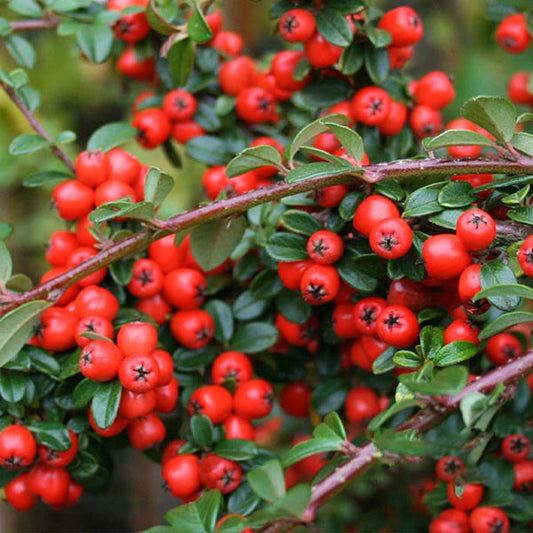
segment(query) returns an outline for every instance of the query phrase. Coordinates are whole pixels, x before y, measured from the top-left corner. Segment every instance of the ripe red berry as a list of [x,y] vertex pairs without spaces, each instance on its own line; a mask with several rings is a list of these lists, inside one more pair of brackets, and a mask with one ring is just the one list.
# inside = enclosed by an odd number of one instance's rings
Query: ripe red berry
[[320,305],[334,300],[338,292],[340,285],[340,277],[335,267],[325,264],[313,264],[303,273],[300,284],[300,290],[304,301],[312,305]]
[[272,121],[275,116],[275,110],[276,102],[274,96],[268,91],[259,87],[247,87],[238,94],[236,102],[236,111],[239,117],[246,122],[254,124]]
[[324,68],[332,66],[339,60],[342,54],[344,48],[333,44],[326,40],[319,32],[315,32],[313,36],[304,42],[304,52],[311,66],[317,68]]
[[365,424],[372,418],[378,414],[381,410],[379,403],[379,398],[377,394],[372,388],[365,386],[359,386],[351,389],[346,396],[344,407],[347,420],[353,424]]
[[339,260],[342,256],[344,249],[344,243],[342,238],[335,232],[327,230],[319,230],[311,235],[307,242],[306,248],[309,255],[313,262],[321,264],[332,264]]
[[510,53],[516,54],[524,52],[529,47],[531,40],[531,35],[529,31],[527,21],[525,15],[522,13],[516,13],[506,17],[498,24],[495,35],[497,43],[506,51]]
[[507,90],[507,94],[510,100],[516,104],[525,105],[533,105],[533,95],[530,90],[529,85],[531,73],[527,71],[518,71],[513,74],[508,81]]
[[295,382],[284,385],[281,390],[279,399],[281,408],[287,414],[291,416],[300,418],[309,416],[312,392],[311,388],[300,381]]
[[118,370],[118,377],[123,387],[134,392],[145,392],[159,386],[159,367],[156,360],[152,355],[139,353],[138,355],[132,355],[124,358],[121,363]]
[[397,218],[401,215],[395,204],[389,199],[383,196],[374,194],[366,197],[358,206],[354,214],[353,225],[356,230],[363,235],[368,237],[374,226],[380,221],[389,218]]
[[419,329],[419,325],[416,315],[409,309],[400,305],[392,305],[384,308],[376,320],[376,332],[380,339],[388,344],[398,348],[406,348],[411,345],[418,339]]
[[414,93],[414,98],[418,104],[427,106],[433,109],[439,110],[445,107],[452,102],[455,96],[455,90],[448,75],[441,71],[433,71],[426,74],[418,80]]
[[173,306],[180,309],[196,309],[202,305],[207,282],[205,275],[196,269],[188,268],[178,268],[167,273],[164,278],[162,292],[164,298]]
[[208,489],[218,489],[223,494],[227,494],[234,491],[240,485],[242,478],[242,469],[240,465],[234,461],[229,460],[214,454],[209,454],[201,462],[199,467],[200,481],[203,486]]
[[143,147],[151,149],[160,145],[168,139],[170,135],[172,126],[170,121],[166,114],[161,109],[155,108],[141,110],[133,117],[132,126],[137,129],[137,140]]
[[472,532],[473,533],[509,533],[510,527],[510,523],[509,518],[505,511],[499,507],[479,506],[472,510],[469,518],[469,522]]
[[16,477],[6,484],[4,488],[6,500],[15,509],[19,511],[27,511],[35,507],[38,502],[37,496],[29,489],[28,480],[29,482],[29,472],[24,472]]
[[237,96],[243,90],[253,85],[256,74],[256,69],[253,61],[248,55],[241,55],[223,63],[219,71],[218,76],[219,83],[223,92],[231,96]]
[[78,439],[76,433],[69,429],[70,447],[66,450],[57,450],[45,445],[38,445],[38,454],[41,461],[49,466],[60,467],[64,467],[71,463],[77,455],[78,449]]
[[443,128],[443,121],[441,113],[437,110],[425,105],[416,105],[411,111],[409,118],[409,124],[413,132],[417,138],[422,139],[428,137],[437,135]]
[[82,218],[87,215],[93,209],[94,203],[94,196],[93,189],[80,181],[74,179],[61,182],[52,190],[52,201],[54,206],[57,210],[61,218],[65,220],[74,220]]
[[508,460],[514,463],[517,462],[525,461],[529,456],[531,445],[529,438],[525,435],[517,433],[508,435],[502,440],[501,447],[502,455]]
[[522,345],[517,337],[507,332],[503,332],[490,337],[485,346],[485,352],[488,359],[495,365],[502,365],[524,353]]
[[274,395],[272,386],[267,381],[260,379],[254,379],[246,382],[236,390],[233,401],[233,409],[236,414],[246,419],[250,419],[261,418],[267,415],[271,412],[273,405]]
[[23,468],[32,464],[37,454],[37,444],[33,435],[25,426],[17,424],[12,424],[5,427],[0,433],[0,463],[4,468],[11,469]]
[[235,414],[230,414],[223,422],[225,433],[227,439],[244,439],[253,441],[255,432],[254,427],[249,420]]
[[455,492],[454,483],[449,481],[447,488],[448,502],[455,508],[465,511],[469,511],[477,507],[482,500],[484,493],[484,489],[483,485],[474,483],[465,483],[462,489],[462,493],[459,497]]
[[173,121],[184,121],[192,118],[197,109],[197,104],[196,97],[191,93],[183,89],[175,89],[168,92],[163,99],[162,105],[162,109],[169,119]]
[[473,322],[460,319],[456,319],[447,326],[443,332],[445,344],[456,341],[463,341],[470,342],[477,345],[480,343],[479,338],[479,328]]
[[402,47],[414,45],[423,37],[423,26],[419,16],[412,8],[405,6],[401,6],[388,11],[383,15],[378,24],[379,28],[385,30],[390,33],[392,39],[391,44],[396,47]]
[[295,70],[300,62],[305,58],[305,54],[303,52],[296,50],[285,50],[276,53],[272,59],[271,71],[273,75],[277,87],[278,87],[284,91],[293,92],[301,90],[307,85],[310,80],[310,76],[306,76],[301,79],[296,79],[294,76]]
[[195,390],[189,398],[188,407],[188,411],[191,416],[195,414],[202,414],[208,417],[213,424],[219,424],[231,413],[233,399],[230,392],[225,388],[219,385],[204,385]]
[[165,437],[166,433],[166,429],[160,417],[156,414],[152,412],[138,418],[131,420],[127,428],[128,438],[133,447],[140,450],[145,450],[162,441]]
[[170,323],[170,329],[175,338],[184,346],[191,349],[198,349],[207,345],[211,340],[215,333],[215,324],[213,318],[207,311],[199,309],[191,310],[178,310],[172,317]]
[[533,460],[526,460],[519,462],[513,463],[514,478],[513,487],[513,491],[520,492],[525,494],[529,494],[533,492]]
[[75,171],[76,175],[81,182],[90,187],[96,187],[108,178],[110,169],[108,160],[107,153],[99,150],[87,150],[81,152],[77,157],[75,161]]
[[390,260],[399,258],[405,255],[411,247],[413,237],[413,233],[409,224],[402,218],[397,217],[393,218],[387,218],[380,221],[372,228],[369,237],[369,243],[372,250],[379,256]]
[[234,380],[236,385],[239,386],[253,377],[253,369],[251,361],[244,353],[236,351],[227,351],[219,354],[215,359],[211,371],[211,377],[214,384],[221,385],[227,380]]
[[201,485],[199,471],[199,460],[197,456],[192,454],[184,454],[174,456],[164,463],[162,467],[162,476],[170,493],[177,498],[183,499],[190,497],[200,489]]
[[385,121],[390,110],[391,99],[388,93],[382,88],[374,86],[368,86],[356,92],[352,101],[353,113],[355,120],[364,124],[371,126],[379,125]]
[[279,21],[278,27],[280,36],[285,40],[289,42],[304,42],[313,36],[316,26],[315,16],[308,10],[300,8],[295,8],[287,11],[283,14]]
[[90,285],[85,287],[79,292],[74,301],[74,307],[76,315],[82,318],[90,316],[97,316],[105,318],[110,321],[114,319],[118,313],[119,309],[119,302],[115,295],[105,288],[94,285]]
[[459,458],[452,455],[448,455],[440,458],[437,462],[435,466],[435,473],[437,477],[440,481],[447,482],[453,481],[456,477],[464,472],[464,462]]
[[466,211],[459,216],[456,223],[456,233],[463,243],[466,249],[470,251],[480,251],[490,246],[494,240],[497,230],[495,222],[491,215],[479,208],[474,208]]
[[115,378],[117,376],[119,368],[124,356],[117,346],[112,341],[94,340],[86,344],[80,354],[79,363],[81,373],[86,377],[95,381],[105,382]]
[[54,306],[47,309],[43,312],[36,327],[35,334],[35,338],[37,343],[40,347],[53,352],[63,351],[75,346],[75,333],[78,321],[75,315],[65,308]]
[[152,323],[137,321],[127,323],[121,326],[117,333],[116,340],[117,346],[126,357],[131,356],[149,354],[153,353],[157,346],[158,338],[158,330]]
[[526,276],[531,277],[533,276],[533,235],[529,235],[523,242],[518,250],[517,255],[518,261],[523,271]]
[[471,258],[461,239],[457,236],[453,234],[439,234],[431,236],[423,243],[422,254],[428,274],[433,278],[442,280],[454,278],[460,274],[471,262]]

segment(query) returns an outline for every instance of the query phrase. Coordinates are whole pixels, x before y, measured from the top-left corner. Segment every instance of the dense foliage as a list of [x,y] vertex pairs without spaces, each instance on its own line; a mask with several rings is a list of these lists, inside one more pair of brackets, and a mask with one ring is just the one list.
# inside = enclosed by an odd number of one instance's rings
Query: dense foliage
[[[49,267],[35,287],[26,275],[14,272],[7,245],[0,242],[0,484],[8,504],[23,512],[43,503],[58,511],[76,504],[85,491],[105,491],[114,470],[110,450],[133,446],[160,464],[165,487],[180,503],[164,517],[169,526],[153,526],[152,532],[327,531],[525,531],[533,523],[532,394],[533,209],[530,205],[533,162],[532,114],[515,108],[533,104],[529,73],[520,71],[509,82],[508,97],[480,95],[463,103],[460,116],[444,124],[443,111],[456,97],[449,75],[437,69],[415,79],[405,69],[424,33],[423,19],[408,5],[380,9],[367,0],[280,0],[269,8],[280,48],[257,58],[244,53],[243,37],[225,29],[222,15],[212,1],[110,0],[107,4],[83,0],[11,0],[6,18],[0,19],[0,35],[17,68],[0,71],[0,85],[35,130],[15,137],[8,148],[13,156],[50,150],[64,166],[61,170],[39,168],[24,180],[27,187],[50,185],[53,204],[65,227],[50,234],[44,255]],[[29,83],[38,55],[25,32],[46,30],[76,41],[82,60],[97,63],[113,60],[118,77],[138,92],[125,120],[100,126],[72,162],[63,146],[76,141],[76,133],[65,130],[52,138],[36,117],[41,96]],[[198,208],[167,217],[157,214],[175,185],[172,174],[144,163],[121,146],[134,138],[147,151],[161,146],[170,164],[179,169],[185,156],[204,165],[200,178],[206,199]],[[530,45],[529,13],[491,4],[495,40],[509,53],[522,54]],[[6,240],[14,229],[2,222],[0,236]]]

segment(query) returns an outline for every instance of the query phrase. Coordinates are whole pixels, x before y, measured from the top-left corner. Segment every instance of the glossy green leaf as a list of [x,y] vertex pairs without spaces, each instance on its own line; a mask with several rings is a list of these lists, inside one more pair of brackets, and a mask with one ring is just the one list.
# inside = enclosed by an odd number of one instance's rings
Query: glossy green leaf
[[274,502],[284,496],[286,492],[285,487],[284,474],[280,463],[277,459],[273,459],[247,473],[247,479],[251,487],[256,494],[264,500],[270,502]]
[[382,84],[387,79],[390,69],[390,61],[388,53],[385,48],[377,48],[367,43],[364,48],[364,58],[367,71],[372,81],[376,84]]
[[7,49],[15,61],[23,67],[31,69],[35,66],[36,58],[36,54],[35,49],[31,42],[27,39],[18,34],[10,34],[5,37],[4,41]]
[[136,134],[135,128],[126,122],[111,122],[97,129],[90,137],[87,144],[87,150],[98,150],[107,151],[134,138]]
[[178,13],[178,5],[173,2],[167,2],[154,0],[150,0],[146,8],[146,14],[147,20],[151,28],[161,35],[170,35],[176,32],[177,27],[173,26],[172,21]]
[[476,198],[473,192],[473,188],[468,182],[462,181],[455,181],[457,182],[452,182],[444,186],[439,192],[437,200],[440,205],[447,208],[469,207],[476,199]]
[[220,165],[226,165],[229,160],[235,155],[224,139],[222,139],[213,135],[201,135],[190,140],[186,145],[186,151],[189,156],[201,162],[211,166]]
[[153,203],[156,208],[159,207],[171,191],[174,185],[174,179],[168,174],[153,166],[147,173],[144,186],[144,200],[147,202]]
[[424,216],[442,211],[443,207],[438,202],[439,190],[438,185],[433,184],[415,190],[408,196],[404,211],[403,216],[408,218]]
[[61,369],[60,364],[56,357],[40,347],[28,345],[24,348],[24,352],[29,356],[32,368],[50,376],[58,376]]
[[369,24],[365,28],[366,33],[369,40],[372,45],[376,48],[384,48],[390,45],[392,39],[390,33],[386,31],[376,27]]
[[423,363],[423,358],[418,354],[414,352],[407,350],[398,350],[393,357],[393,361],[399,366],[410,368],[416,368],[420,367]]
[[276,297],[275,302],[276,308],[285,318],[294,323],[298,324],[302,324],[306,322],[311,318],[312,312],[311,306],[304,301],[299,291],[292,291],[284,288]]
[[186,82],[191,74],[194,64],[194,54],[195,46],[191,38],[186,38],[173,43],[168,52],[167,59],[170,72],[173,81],[176,86],[183,86]]
[[477,346],[471,342],[461,341],[454,341],[445,345],[438,351],[433,360],[435,365],[441,367],[447,366],[462,362],[471,358],[477,354]]
[[55,137],[54,142],[57,144],[67,144],[73,142],[77,139],[77,136],[75,132],[67,130],[61,132]]
[[424,149],[429,152],[442,148],[453,146],[493,146],[494,143],[485,136],[475,131],[457,129],[459,130],[447,130],[434,137],[429,137],[423,140]]
[[95,394],[100,384],[96,381],[86,378],[83,379],[77,384],[72,393],[72,399],[76,408],[80,409],[86,406],[91,400]]
[[476,123],[484,128],[495,137],[497,141],[504,142],[510,142],[514,134],[517,116],[517,112],[515,106],[508,100],[502,97],[494,96],[479,96],[471,99],[464,103],[461,109],[461,114],[466,118]]
[[533,206],[523,206],[521,207],[517,207],[510,210],[507,215],[509,218],[517,222],[529,225],[533,225]]
[[525,132],[518,132],[513,135],[511,142],[512,146],[517,150],[530,156],[533,156],[533,135],[529,133]]
[[516,283],[502,283],[485,288],[480,291],[473,297],[473,301],[477,301],[484,298],[489,298],[497,296],[512,296],[518,298],[533,299],[533,289],[527,286]]
[[326,5],[325,9],[321,10],[316,13],[316,23],[318,32],[329,42],[337,46],[346,47],[350,44],[353,38],[353,32],[346,18],[340,13],[333,9],[329,9]]
[[154,212],[154,208],[152,204],[147,202],[134,202],[127,199],[123,199],[113,202],[106,203],[101,205],[90,213],[90,220],[95,223],[100,223],[120,217],[143,220],[149,220],[153,218]]
[[23,304],[4,315],[0,320],[0,367],[17,355],[19,351],[31,336],[41,314],[44,310],[52,304],[48,302],[38,300]]
[[378,269],[378,261],[374,255],[368,254],[355,257],[344,257],[336,264],[339,275],[343,280],[355,289],[365,292],[370,292],[376,289],[379,282],[377,277]]
[[433,359],[438,352],[444,345],[444,341],[443,328],[429,325],[422,328],[420,332],[420,345],[421,351],[425,358],[429,359]]
[[50,142],[42,136],[38,134],[30,133],[32,134],[22,134],[15,138],[11,143],[9,147],[9,153],[12,155],[21,155],[34,153],[52,145]]
[[356,161],[360,162],[364,155],[364,147],[362,138],[358,133],[349,127],[340,124],[332,123],[325,121],[324,124],[328,126],[329,130],[336,136],[346,150],[348,154],[353,157]]
[[487,339],[499,333],[504,331],[513,326],[523,323],[532,322],[533,320],[533,313],[524,311],[511,311],[503,314],[494,319],[486,326],[482,329],[479,335],[479,339],[482,341]]
[[453,365],[442,369],[435,372],[432,378],[428,381],[422,381],[416,373],[406,374],[399,376],[399,381],[409,389],[410,391],[433,395],[451,395],[459,393],[466,384],[468,376],[468,370],[465,366],[457,365]]
[[191,430],[193,438],[200,447],[207,448],[213,444],[214,438],[214,430],[212,422],[206,415],[201,414],[197,414],[192,416],[190,424],[191,424]]
[[0,285],[4,285],[11,276],[12,274],[12,262],[11,255],[4,241],[0,241]]
[[230,340],[233,335],[234,329],[234,323],[232,311],[229,305],[225,301],[214,299],[207,302],[205,309],[214,319],[216,328],[215,338],[221,342],[226,342]]
[[299,443],[286,453],[282,459],[282,464],[285,468],[305,458],[315,454],[319,454],[327,452],[340,451],[343,443],[338,439],[328,439],[312,438],[312,439]]
[[23,181],[23,185],[28,188],[37,187],[44,185],[54,185],[60,182],[68,179],[72,179],[72,175],[62,171],[50,170],[49,171],[45,171],[33,173],[26,177]]
[[307,238],[303,236],[284,232],[279,232],[273,234],[266,246],[266,250],[269,256],[278,261],[296,261],[308,258],[308,255],[306,249]]
[[275,344],[278,339],[279,333],[276,327],[267,322],[250,322],[241,325],[233,337],[230,344],[231,350],[240,351],[249,354],[259,353],[266,350]]
[[184,372],[188,372],[204,368],[213,362],[218,352],[214,347],[209,346],[199,350],[190,350],[182,348],[178,348],[174,353],[173,356],[176,368]]
[[113,31],[107,24],[93,24],[91,25],[83,25],[76,34],[79,47],[88,59],[94,63],[102,63],[110,57],[113,45]]
[[310,123],[297,133],[289,147],[288,154],[288,159],[291,164],[294,158],[294,157],[301,147],[307,144],[315,138],[316,136],[329,130],[329,127],[323,122],[342,124],[344,125],[349,124],[350,120],[347,116],[340,114],[336,114],[332,115],[327,115],[316,120]]
[[226,175],[231,178],[252,170],[265,166],[273,166],[279,169],[283,167],[281,154],[274,147],[267,145],[262,146],[257,146],[245,149],[232,159],[228,164],[226,168]]
[[326,379],[317,385],[312,394],[312,408],[319,414],[324,415],[332,411],[339,410],[343,405],[347,393],[349,389],[349,385],[345,379],[340,377],[336,377],[334,378]]
[[42,14],[42,9],[38,2],[34,0],[10,0],[8,4],[9,9],[21,15],[34,18],[41,18]]
[[267,309],[269,305],[269,300],[256,298],[250,291],[244,291],[238,296],[233,305],[233,312],[236,319],[242,321],[246,321],[255,319],[261,316]]
[[[513,271],[509,266],[498,260],[493,260],[483,264],[480,273],[480,277],[481,287],[484,289],[502,284],[513,284],[517,281]],[[520,302],[520,298],[509,294],[497,296],[490,296],[488,299],[491,304],[505,311],[516,309]]]
[[384,430],[378,430],[372,439],[375,446],[381,450],[387,450],[391,452],[412,456],[424,456],[434,454],[435,445],[423,441],[417,432],[413,430],[399,431],[386,429]]
[[479,392],[472,392],[463,397],[460,403],[460,409],[465,425],[468,427],[472,426],[486,408],[487,404],[487,397],[483,394]]
[[199,499],[193,502],[176,507],[169,511],[165,515],[165,519],[172,527],[172,531],[183,533],[212,533],[214,529],[222,503],[222,496],[219,490],[212,490],[203,493]]
[[281,217],[280,222],[282,226],[291,231],[307,236],[309,236],[322,229],[322,226],[318,220],[310,214],[300,210],[291,209],[286,211],[285,211]]
[[92,399],[91,408],[96,425],[100,428],[104,429],[109,427],[113,422],[117,416],[120,400],[122,388],[121,384],[119,380],[114,380],[109,382],[101,383],[97,389]]
[[237,461],[245,461],[254,458],[258,453],[257,445],[253,442],[245,439],[229,439],[219,442],[215,447],[215,454],[230,460]]
[[[347,162],[346,165],[319,162],[315,162],[297,167],[289,172],[286,177],[287,183],[295,183],[315,178],[339,176],[352,173],[353,175],[357,175],[357,168]],[[363,172],[360,168],[358,172]]]
[[7,402],[12,403],[21,402],[26,391],[26,378],[22,373],[16,372],[9,372],[5,371],[0,374],[0,397]]
[[71,445],[71,439],[67,428],[64,424],[55,421],[41,420],[32,420],[28,428],[35,436],[38,443],[49,447],[55,450],[63,451],[68,449]]
[[208,271],[222,264],[230,255],[240,241],[246,228],[246,218],[241,216],[236,218],[223,219],[219,219],[207,222],[191,231],[190,246],[194,257],[203,270]]
[[188,36],[194,41],[200,43],[206,42],[213,38],[213,34],[203,14],[195,1],[192,14],[188,20],[187,25]]

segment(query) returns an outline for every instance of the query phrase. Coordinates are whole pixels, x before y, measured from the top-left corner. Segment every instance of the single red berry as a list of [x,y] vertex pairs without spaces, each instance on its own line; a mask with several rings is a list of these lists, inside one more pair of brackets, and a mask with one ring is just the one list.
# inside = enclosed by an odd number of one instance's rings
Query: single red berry
[[112,180],[121,181],[130,184],[137,178],[141,170],[141,164],[137,158],[125,150],[119,147],[117,147],[107,152],[107,157],[109,165],[109,179]]
[[280,36],[285,40],[289,42],[304,42],[311,38],[315,32],[316,26],[316,20],[314,14],[307,10],[300,8],[294,8],[285,12],[279,20],[278,28]]
[[431,236],[423,243],[422,254],[428,274],[433,278],[441,280],[451,279],[459,275],[471,262],[471,258],[461,239],[457,236],[453,234],[439,234]]
[[331,185],[333,186],[324,187],[320,189],[313,191],[313,197],[318,205],[325,208],[337,207],[342,201],[349,191],[348,187],[344,185]]
[[413,237],[413,233],[409,224],[402,218],[397,217],[393,218],[387,218],[378,222],[372,229],[369,236],[369,243],[372,250],[379,256],[390,260],[397,259],[405,255],[411,247]]
[[153,321],[159,325],[165,324],[172,311],[172,308],[160,293],[150,297],[139,299],[135,305],[136,309],[149,316]]
[[191,310],[180,310],[174,313],[170,322],[170,329],[175,338],[184,346],[191,349],[198,349],[207,345],[211,340],[215,333],[215,324],[213,318],[207,311],[199,309]]
[[224,30],[218,32],[210,43],[212,48],[231,57],[235,57],[241,54],[244,44],[243,37],[237,32]]
[[336,305],[333,311],[332,316],[333,329],[336,335],[342,339],[359,337],[360,333],[355,324],[355,316],[354,305],[350,302],[343,302]]
[[[99,252],[96,248],[89,246],[80,246],[71,253],[68,258],[65,266],[70,269],[75,267],[89,260]],[[84,277],[77,282],[78,286],[83,287],[100,284],[104,279],[107,273],[107,267],[102,267]]]
[[318,332],[318,324],[316,318],[312,318],[305,322],[300,324],[292,322],[284,317],[281,313],[277,313],[275,320],[275,324],[284,340],[290,344],[296,346],[306,346],[317,338]]
[[533,235],[529,235],[523,242],[518,250],[517,255],[518,261],[525,275],[529,277],[533,277]]
[[470,342],[476,345],[480,344],[479,335],[480,330],[474,322],[460,319],[456,319],[447,326],[443,332],[445,344],[448,344],[455,341],[461,341]]
[[27,511],[35,507],[38,502],[37,496],[29,489],[29,472],[24,472],[16,477],[6,484],[4,488],[6,500],[15,509],[19,511]]
[[450,454],[439,459],[435,465],[435,473],[437,477],[440,481],[447,482],[453,481],[456,477],[464,472],[464,462],[459,458]]
[[401,6],[388,11],[382,16],[378,24],[378,28],[385,30],[391,35],[392,40],[391,45],[397,47],[402,47],[414,45],[423,37],[423,26],[419,16],[412,8],[405,6]]
[[191,93],[183,89],[174,89],[167,93],[163,99],[162,105],[162,109],[169,119],[173,121],[182,121],[191,119],[197,110],[197,101],[195,96]]
[[188,268],[178,268],[167,273],[164,278],[162,292],[163,297],[173,306],[180,309],[196,309],[201,306],[204,301],[204,295],[207,284],[206,276],[196,269]]
[[465,483],[462,488],[462,493],[459,497],[456,493],[453,482],[448,482],[447,489],[448,501],[454,508],[466,511],[470,511],[478,506],[481,501],[482,501],[484,493],[484,489],[483,485],[474,483]]
[[138,418],[131,420],[127,428],[128,437],[131,444],[135,449],[144,450],[150,448],[164,439],[166,434],[166,429],[160,417],[156,414],[152,412]]
[[325,264],[313,264],[303,273],[300,284],[300,290],[304,301],[312,305],[320,305],[334,300],[338,292],[340,285],[340,277],[335,267]]
[[65,266],[70,254],[79,247],[79,243],[77,239],[76,234],[70,231],[60,230],[51,234],[46,244],[45,260],[51,265],[58,267]]
[[226,94],[232,96],[237,96],[243,90],[254,85],[254,81],[256,74],[256,69],[253,61],[248,55],[241,55],[223,63],[218,73],[218,78],[221,89]]
[[379,403],[379,398],[377,394],[372,388],[365,386],[359,386],[351,389],[348,393],[345,400],[344,407],[347,420],[353,424],[365,424],[372,418],[378,414],[381,410]]
[[234,380],[236,385],[239,386],[243,383],[252,379],[253,373],[253,369],[251,361],[244,353],[236,351],[227,351],[219,354],[215,359],[211,371],[211,377],[214,384],[221,385],[228,380]]
[[356,92],[352,101],[354,118],[357,121],[370,126],[377,126],[385,121],[390,110],[391,99],[388,93],[382,88],[374,86],[368,86]]
[[93,209],[94,203],[94,193],[92,188],[78,180],[74,179],[61,182],[52,190],[52,201],[54,206],[57,210],[61,218],[65,220],[76,220],[84,217]]
[[274,119],[276,102],[274,96],[266,90],[259,87],[247,87],[238,94],[236,102],[236,111],[239,117],[246,122],[254,124],[272,121]]
[[155,410],[156,404],[156,394],[153,389],[145,392],[139,393],[123,388],[121,394],[118,413],[120,417],[128,420],[128,422],[133,419],[144,416]]
[[366,197],[358,206],[354,214],[353,223],[354,228],[361,234],[368,237],[374,226],[380,221],[389,218],[396,218],[400,217],[400,212],[394,203],[389,199],[380,195],[373,194]]
[[529,46],[531,42],[531,35],[529,31],[527,21],[525,15],[522,13],[516,13],[506,17],[497,25],[495,36],[498,43],[504,50],[510,53],[516,54],[524,52]]
[[466,211],[459,216],[456,223],[456,233],[463,243],[466,249],[470,251],[479,251],[489,247],[494,240],[497,231],[494,219],[484,210],[478,208],[474,208]]
[[419,324],[416,316],[409,308],[399,305],[392,305],[384,308],[376,320],[376,332],[381,340],[397,348],[406,348],[411,345],[418,339],[419,331]]
[[372,296],[369,297],[365,297],[355,304],[354,309],[354,323],[358,332],[365,335],[373,335],[376,331],[376,320],[388,303],[383,298]]
[[41,316],[35,330],[35,337],[38,345],[46,350],[56,352],[66,350],[75,346],[75,333],[78,321],[77,317],[71,312],[65,308],[54,306],[46,309]]
[[530,90],[530,81],[531,73],[528,71],[517,71],[509,79],[507,87],[507,94],[509,99],[516,104],[529,106],[533,104],[533,95]]
[[50,466],[59,467],[64,467],[71,463],[77,455],[78,449],[78,439],[76,434],[71,430],[69,430],[70,445],[68,449],[64,450],[57,450],[45,445],[38,445],[38,454],[42,462]]
[[11,469],[23,468],[32,464],[37,454],[37,443],[32,433],[24,426],[17,424],[12,424],[5,427],[0,433],[0,463],[4,468]]
[[148,322],[137,321],[127,323],[121,326],[116,337],[116,344],[123,354],[127,357],[129,356],[149,354],[153,353],[157,346],[158,340],[158,330],[154,325]]
[[249,420],[235,414],[230,414],[223,422],[225,433],[227,439],[243,439],[253,441],[255,432],[254,427]]
[[502,455],[508,460],[514,463],[517,462],[525,461],[529,456],[531,445],[529,438],[525,435],[517,433],[508,435],[502,440],[501,447]]
[[109,321],[112,321],[118,313],[119,309],[119,302],[115,295],[105,288],[94,285],[90,285],[81,289],[74,301],[74,307],[76,315],[81,318],[92,316],[97,316],[105,318]]
[[107,153],[99,150],[88,150],[80,152],[75,161],[75,173],[79,180],[86,185],[93,188],[97,186],[107,179],[109,175],[109,164],[107,156]]
[[171,458],[162,465],[162,476],[168,489],[174,497],[182,499],[190,497],[200,489],[201,485],[199,471],[199,460],[197,456],[192,454],[182,454]]
[[233,409],[236,414],[244,418],[249,419],[261,418],[269,414],[273,408],[274,394],[272,386],[267,381],[260,379],[253,379],[246,382],[236,390],[233,400]]
[[529,494],[533,492],[533,461],[531,460],[524,461],[513,463],[514,478],[513,489],[514,491],[519,492],[526,494]]
[[311,388],[306,385],[301,381],[297,381],[295,382],[284,385],[281,390],[279,399],[282,410],[287,414],[291,416],[300,418],[309,416],[312,392]]
[[115,378],[118,373],[119,367],[123,359],[123,354],[113,342],[101,340],[93,340],[86,344],[80,354],[79,363],[81,373],[86,377],[95,381],[105,382]]
[[218,489],[223,494],[227,494],[234,491],[240,485],[242,478],[242,469],[240,465],[234,461],[229,460],[211,453],[205,457],[201,462],[199,467],[200,481],[203,486],[208,489]]
[[159,368],[157,362],[153,356],[149,354],[141,354],[137,355],[132,355],[124,358],[121,363],[118,370],[118,377],[123,387],[134,392],[145,392],[159,386]]
[[315,32],[313,36],[304,42],[304,52],[311,66],[317,68],[326,68],[335,65],[340,58],[344,49],[342,47],[332,44],[322,36],[319,32]]
[[388,113],[384,120],[377,126],[381,134],[389,136],[394,136],[399,134],[402,130],[407,122],[408,110],[407,106],[401,103],[391,99]]
[[512,334],[507,332],[502,332],[489,338],[485,346],[485,352],[488,359],[495,365],[499,366],[505,364],[510,360],[520,356],[525,352],[518,338]]
[[443,128],[443,121],[441,113],[437,110],[425,105],[416,105],[411,111],[409,118],[409,124],[413,132],[417,138],[422,139],[427,137],[434,136],[441,132]]
[[45,503],[52,507],[62,508],[67,503],[69,487],[71,480],[68,470],[66,468],[50,466],[38,461],[29,472],[28,484],[29,490],[41,499]]
[[153,81],[156,73],[155,66],[155,58],[151,56],[142,59],[137,53],[134,46],[130,45],[129,44],[119,57],[116,63],[116,68],[118,73],[133,79],[150,82]]
[[455,96],[455,90],[451,81],[448,75],[441,71],[433,71],[426,74],[418,80],[414,93],[414,97],[418,105],[424,105],[437,110],[444,108],[452,102]]
[[133,117],[132,125],[137,131],[137,140],[142,146],[149,149],[157,147],[166,141],[170,135],[172,127],[171,123],[165,112],[157,108],[153,108],[140,111]]
[[305,54],[297,50],[285,50],[276,53],[272,59],[271,71],[273,75],[277,87],[284,91],[293,92],[302,90],[309,82],[311,78],[307,75],[300,79],[295,78],[295,71],[300,62],[305,58]]
[[188,407],[188,411],[191,416],[195,414],[202,414],[208,417],[213,424],[220,424],[231,412],[233,399],[230,392],[225,388],[219,385],[204,385],[195,390],[189,398]]
[[174,411],[176,407],[179,396],[179,383],[176,378],[172,377],[170,381],[166,384],[157,386],[154,390],[156,398],[156,403],[153,411],[160,413],[170,413]]
[[510,529],[510,523],[509,518],[503,509],[497,507],[483,506],[479,506],[472,510],[469,519],[470,526],[473,533],[509,533]]
[[307,242],[306,248],[309,255],[313,262],[320,264],[332,264],[339,260],[342,256],[344,249],[344,243],[342,238],[335,232],[327,230],[319,230],[311,235]]

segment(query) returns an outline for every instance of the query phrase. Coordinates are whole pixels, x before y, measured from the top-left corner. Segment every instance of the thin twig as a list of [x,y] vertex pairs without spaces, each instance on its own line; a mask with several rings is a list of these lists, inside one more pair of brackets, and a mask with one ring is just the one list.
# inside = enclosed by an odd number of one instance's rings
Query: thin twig
[[14,88],[2,81],[0,81],[0,85],[23,114],[35,132],[39,134],[49,142],[52,144],[51,149],[54,154],[72,171],[74,171],[74,164],[66,154],[55,144],[53,140],[33,114],[27,107]]
[[41,19],[33,19],[29,20],[17,21],[10,22],[11,30],[16,33],[48,29],[56,28],[60,23],[61,19],[51,16],[52,17]]

